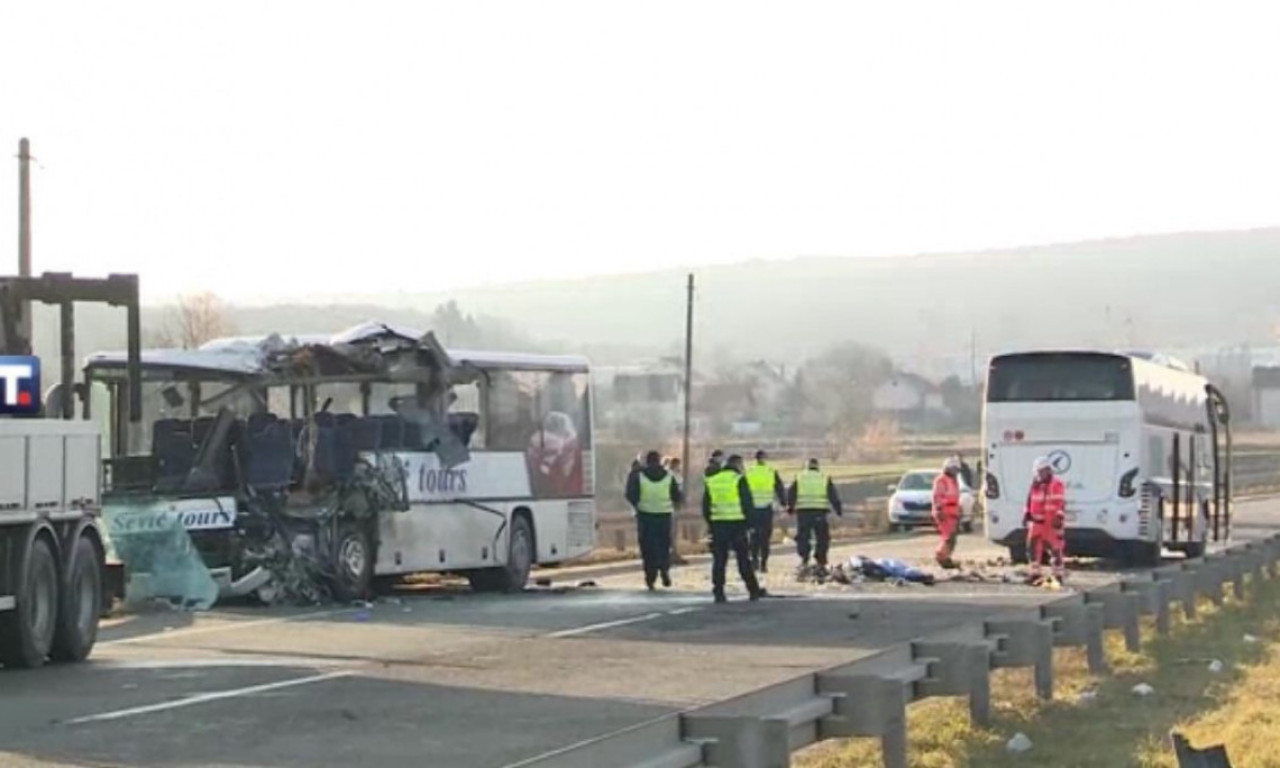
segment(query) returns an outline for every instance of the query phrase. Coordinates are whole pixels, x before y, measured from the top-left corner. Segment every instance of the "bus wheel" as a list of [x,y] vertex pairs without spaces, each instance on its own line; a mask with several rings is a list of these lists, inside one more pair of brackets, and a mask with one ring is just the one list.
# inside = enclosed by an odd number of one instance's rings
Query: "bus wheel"
[[51,653],[53,660],[64,662],[78,662],[87,658],[95,643],[98,629],[99,608],[102,602],[102,569],[98,549],[88,537],[80,535],[73,548],[65,586],[59,606],[57,629]]
[[532,529],[527,519],[521,515],[513,515],[510,525],[509,550],[506,566],[468,572],[467,577],[473,590],[485,592],[517,592],[523,590],[532,567],[534,556],[534,541]]
[[51,649],[57,625],[59,580],[56,558],[48,542],[45,538],[36,538],[28,549],[16,609],[0,615],[0,663],[11,667],[34,668],[42,666]]
[[335,560],[334,565],[333,591],[336,601],[347,602],[365,598],[368,594],[372,583],[374,567],[374,555],[369,536],[364,526],[357,521],[349,520],[341,524],[334,549]]

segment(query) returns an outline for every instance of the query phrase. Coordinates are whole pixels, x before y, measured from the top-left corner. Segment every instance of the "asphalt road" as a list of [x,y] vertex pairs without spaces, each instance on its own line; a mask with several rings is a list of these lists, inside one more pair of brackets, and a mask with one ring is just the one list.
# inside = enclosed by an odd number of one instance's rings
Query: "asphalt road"
[[[407,764],[456,768],[496,768],[668,713],[745,692],[814,669],[854,660],[884,646],[970,619],[1043,600],[1046,593],[1023,586],[980,582],[917,586],[800,584],[793,577],[794,554],[777,552],[768,584],[777,597],[749,604],[738,591],[729,605],[711,605],[703,563],[677,571],[675,590],[645,593],[632,573],[598,578],[596,587],[533,590],[517,596],[487,596],[444,587],[392,598],[370,607],[314,611],[224,607],[205,614],[152,614],[127,617],[105,627],[92,659],[85,664],[0,673],[0,766],[74,765],[181,766],[374,766]],[[840,547],[832,561],[854,552],[926,562],[934,541],[922,533]],[[1280,529],[1280,502],[1240,504],[1238,539]],[[962,537],[959,554],[980,560],[1001,554],[975,537]],[[1116,573],[1096,568],[1073,572],[1073,583],[1105,581]],[[570,585],[583,578],[584,570],[553,572]]]

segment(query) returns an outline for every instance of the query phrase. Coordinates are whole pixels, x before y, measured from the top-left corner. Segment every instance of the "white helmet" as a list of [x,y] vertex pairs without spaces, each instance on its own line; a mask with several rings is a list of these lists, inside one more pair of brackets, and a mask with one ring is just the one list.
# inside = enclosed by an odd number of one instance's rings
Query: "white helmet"
[[960,467],[960,462],[956,457],[952,456],[947,458],[944,462],[942,469],[944,473],[947,472],[952,472],[959,471]]
[[1052,465],[1048,458],[1044,456],[1036,458],[1033,465],[1033,472],[1040,473],[1047,469],[1052,471]]

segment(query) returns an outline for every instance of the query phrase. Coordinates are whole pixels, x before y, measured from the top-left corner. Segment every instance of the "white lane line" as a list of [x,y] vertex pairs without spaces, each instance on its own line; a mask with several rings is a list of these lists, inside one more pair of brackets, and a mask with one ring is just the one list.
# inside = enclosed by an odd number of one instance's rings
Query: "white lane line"
[[221,624],[213,626],[185,628],[166,632],[162,629],[155,632],[135,637],[107,641],[96,643],[99,648],[127,644],[138,644],[161,639],[246,629],[330,616],[357,610],[353,608],[340,608],[295,615]]
[[703,610],[702,606],[691,606],[662,612],[655,612],[625,619],[588,625],[550,633],[545,637],[556,638],[571,637],[602,630],[615,628],[650,621],[669,616],[683,615]]
[[115,720],[215,701],[319,682],[354,675],[355,670],[345,670],[289,680],[197,695],[173,701],[141,706],[81,717],[66,721],[65,725],[74,725]]
[[588,625],[580,627],[549,633],[546,637],[557,638],[570,637],[601,630],[614,628],[657,619],[666,615],[665,613],[655,612],[625,619]]
[[95,662],[95,666],[116,670],[157,670],[199,668],[228,668],[287,667],[294,668],[343,666],[345,661],[322,659],[307,657],[255,657],[251,658],[225,657],[209,659],[144,659],[134,660],[124,659],[106,660]]

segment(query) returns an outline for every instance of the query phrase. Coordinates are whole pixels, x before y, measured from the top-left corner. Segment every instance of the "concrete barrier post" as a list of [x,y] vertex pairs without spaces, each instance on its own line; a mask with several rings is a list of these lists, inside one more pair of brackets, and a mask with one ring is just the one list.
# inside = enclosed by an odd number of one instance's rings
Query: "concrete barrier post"
[[683,718],[683,739],[703,742],[704,765],[719,768],[790,768],[790,750],[787,722],[778,720],[771,720],[748,716],[726,716],[689,714]]
[[1109,629],[1121,629],[1124,633],[1126,649],[1133,653],[1140,652],[1140,633],[1139,614],[1141,597],[1136,594],[1108,589],[1085,593],[1086,604],[1099,604],[1104,610],[1104,626]]
[[987,643],[936,642],[914,642],[911,647],[916,662],[925,664],[928,671],[927,677],[914,683],[914,698],[920,699],[936,696],[967,696],[969,700],[971,721],[977,725],[987,725],[990,720],[990,690],[989,677],[991,650]]
[[1170,599],[1180,601],[1183,609],[1184,617],[1189,620],[1194,619],[1197,613],[1196,571],[1194,566],[1188,562],[1159,567],[1154,571],[1156,579],[1169,581],[1171,592]]
[[1154,616],[1157,631],[1161,634],[1167,634],[1169,630],[1168,614],[1169,590],[1168,582],[1164,582],[1153,579],[1149,581],[1143,580],[1134,580],[1121,582],[1121,592],[1133,593],[1139,597],[1139,610],[1141,615]]
[[1083,602],[1063,602],[1042,607],[1042,616],[1053,624],[1054,630],[1053,644],[1058,647],[1085,647],[1090,671],[1100,673],[1106,670],[1102,631],[1104,624],[1103,606],[1099,605],[1089,605]]
[[1036,692],[1043,699],[1053,699],[1053,668],[1052,664],[1053,628],[1051,622],[1043,620],[1009,620],[1005,621],[989,621],[984,624],[986,637],[997,642],[996,648],[991,657],[992,666],[996,668],[1013,667],[1034,667]]
[[1211,600],[1216,607],[1221,607],[1225,601],[1223,586],[1227,579],[1226,564],[1221,554],[1215,554],[1198,561],[1196,569],[1196,590]]
[[883,676],[861,675],[848,676],[827,674],[818,674],[818,694],[833,696],[833,715],[820,721],[818,738],[879,737],[882,744],[884,768],[906,768],[906,722],[907,686],[901,679]]

